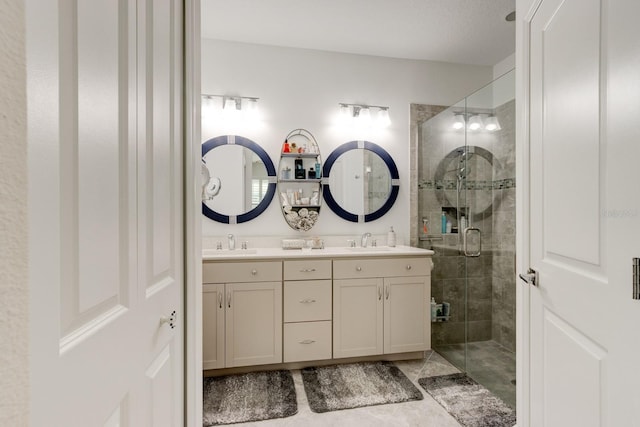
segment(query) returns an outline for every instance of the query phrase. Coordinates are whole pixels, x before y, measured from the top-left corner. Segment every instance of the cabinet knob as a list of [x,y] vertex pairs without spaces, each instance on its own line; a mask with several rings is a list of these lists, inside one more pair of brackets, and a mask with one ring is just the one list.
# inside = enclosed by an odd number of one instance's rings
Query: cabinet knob
[[257,271],[258,270],[254,269],[251,271],[251,274],[255,276],[256,274],[257,276]]
[[358,266],[356,266],[356,271],[360,272],[361,270],[362,272],[362,267]]
[[406,268],[407,270],[411,270],[412,266],[411,265],[407,265]]
[[298,343],[303,344],[311,344],[315,342],[315,340],[306,339],[306,340],[301,341]]

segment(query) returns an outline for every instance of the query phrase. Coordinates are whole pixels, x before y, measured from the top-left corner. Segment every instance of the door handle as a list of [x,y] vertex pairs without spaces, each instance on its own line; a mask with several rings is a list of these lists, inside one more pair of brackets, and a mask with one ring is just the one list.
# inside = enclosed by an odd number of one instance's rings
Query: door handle
[[388,300],[390,295],[390,288],[388,284],[385,288],[385,299]]
[[175,310],[173,310],[169,316],[162,316],[160,319],[160,325],[168,324],[172,330],[173,329],[174,329],[176,325],[176,319],[177,319]]
[[[482,238],[481,229],[474,227],[467,227],[464,231],[464,237],[463,241],[464,241],[463,247],[464,255],[467,257],[479,257],[481,254]],[[477,252],[470,253],[468,250],[468,237],[470,232],[478,232],[478,248]]]
[[227,302],[228,308],[231,308],[231,292],[229,291],[227,291]]
[[378,288],[378,300],[382,300],[382,289],[379,285]]
[[539,284],[539,278],[538,273],[535,269],[529,268],[526,274],[519,274],[520,279],[529,284],[537,287]]
[[218,300],[219,308],[222,309],[223,307],[223,296],[221,291],[219,294],[218,292]]

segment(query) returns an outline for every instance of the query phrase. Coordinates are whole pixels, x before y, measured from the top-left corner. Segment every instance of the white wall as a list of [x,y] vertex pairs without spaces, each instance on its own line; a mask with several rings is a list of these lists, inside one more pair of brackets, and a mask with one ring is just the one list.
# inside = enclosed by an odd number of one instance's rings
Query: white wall
[[28,426],[28,312],[27,196],[26,86],[24,2],[0,0],[0,82],[0,159],[0,359],[0,376],[2,383],[0,390],[0,426]]
[[[323,160],[335,148],[345,142],[360,139],[369,140],[384,147],[393,157],[400,172],[400,193],[396,204],[386,216],[372,223],[356,224],[342,220],[325,206],[321,209],[319,222],[307,235],[358,235],[365,231],[384,234],[392,224],[397,231],[400,242],[409,240],[409,103],[450,105],[492,80],[493,68],[425,61],[406,60],[247,44],[210,40],[202,40],[202,89],[203,93],[260,97],[259,108],[263,119],[261,124],[255,128],[236,127],[225,124],[203,123],[202,141],[221,134],[238,134],[254,140],[266,150],[277,168],[282,143],[291,129],[302,128],[309,130],[317,139]],[[216,223],[203,216],[203,236],[217,236],[231,233],[241,236],[296,236],[305,234],[292,230],[283,219],[278,202],[274,200],[264,214],[249,223],[233,225]],[[339,102],[388,106],[392,125],[383,131],[356,132],[336,125]]]
[[515,68],[515,52],[493,66],[493,78],[494,80],[498,78],[509,71]]

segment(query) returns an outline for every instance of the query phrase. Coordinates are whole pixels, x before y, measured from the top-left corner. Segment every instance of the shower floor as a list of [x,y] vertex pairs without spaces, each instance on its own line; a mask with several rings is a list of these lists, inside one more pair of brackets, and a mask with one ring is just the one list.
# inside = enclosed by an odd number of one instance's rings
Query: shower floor
[[514,408],[516,404],[516,387],[515,383],[516,373],[516,364],[515,353],[507,349],[493,340],[467,343],[467,361],[465,370],[465,344],[455,344],[439,346],[434,349],[447,360],[502,399],[505,403]]

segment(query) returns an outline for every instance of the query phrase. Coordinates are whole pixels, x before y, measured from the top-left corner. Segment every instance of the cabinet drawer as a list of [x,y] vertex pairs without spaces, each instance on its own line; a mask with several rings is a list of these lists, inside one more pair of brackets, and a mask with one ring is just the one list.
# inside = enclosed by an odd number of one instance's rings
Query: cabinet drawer
[[332,304],[332,289],[331,280],[316,280],[312,281],[286,281],[284,285],[284,322],[314,321],[323,320],[331,320]]
[[245,282],[282,281],[282,263],[278,261],[252,261],[250,262],[207,262],[203,263],[203,283],[222,283]]
[[334,260],[333,265],[333,277],[337,279],[348,278],[392,277],[415,276],[425,276],[430,275],[431,265],[431,259],[427,257],[408,257],[406,258],[372,258],[353,260]]
[[331,279],[331,260],[297,260],[295,261],[284,261],[284,280],[296,280],[319,279]]
[[331,342],[331,321],[324,321],[320,322],[290,323],[284,325],[284,362],[307,361],[314,360],[331,359],[332,355]]

